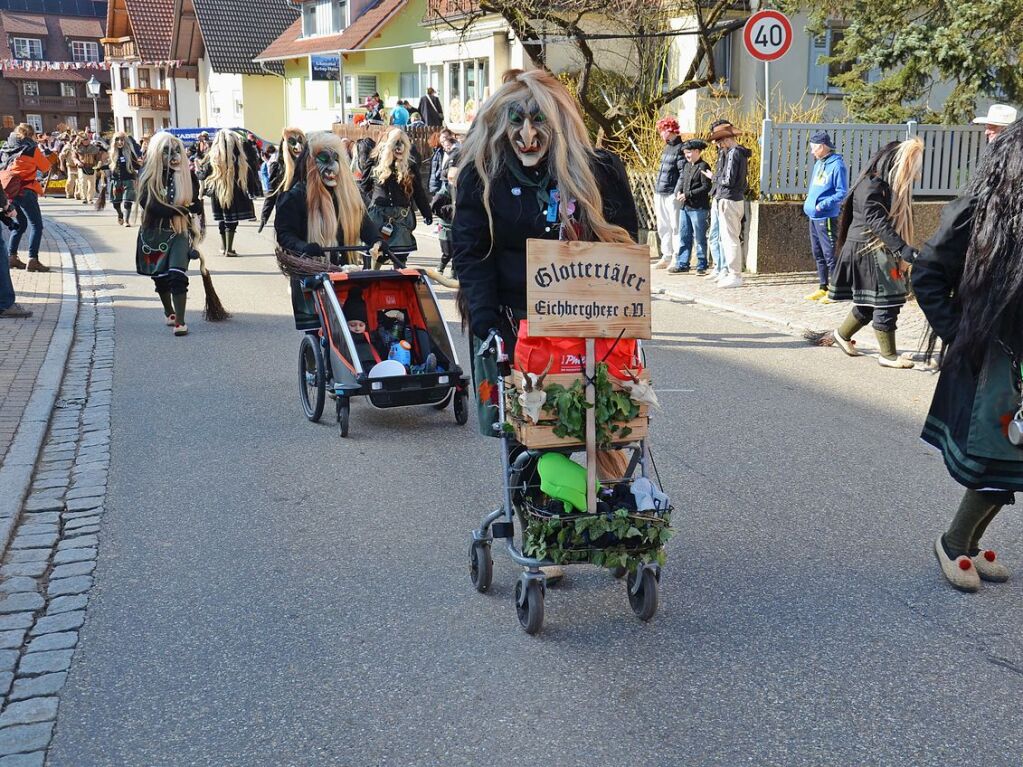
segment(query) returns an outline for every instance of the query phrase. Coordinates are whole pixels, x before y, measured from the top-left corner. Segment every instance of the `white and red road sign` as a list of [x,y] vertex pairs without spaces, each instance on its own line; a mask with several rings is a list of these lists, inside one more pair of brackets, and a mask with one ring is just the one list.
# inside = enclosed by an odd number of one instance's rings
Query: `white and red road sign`
[[783,56],[790,48],[793,40],[792,26],[789,20],[783,13],[773,10],[761,10],[751,16],[745,25],[743,35],[745,46],[750,55],[761,61],[771,61],[776,60]]

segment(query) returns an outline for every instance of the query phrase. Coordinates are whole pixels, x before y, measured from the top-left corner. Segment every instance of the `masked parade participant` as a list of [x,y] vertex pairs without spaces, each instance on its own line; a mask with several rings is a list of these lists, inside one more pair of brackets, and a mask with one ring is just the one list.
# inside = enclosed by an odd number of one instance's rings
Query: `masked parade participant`
[[163,306],[167,325],[172,326],[175,337],[186,335],[185,310],[188,285],[187,266],[199,234],[191,214],[198,213],[202,203],[198,197],[198,180],[189,169],[182,142],[170,133],[161,131],[151,138],[139,177],[139,204],[142,210],[142,222],[137,241],[136,264],[138,273],[152,277]]
[[950,476],[966,490],[947,531],[936,539],[935,550],[943,575],[958,590],[975,592],[983,581],[1004,582],[1011,572],[981,540],[1002,506],[1014,503],[1014,492],[1023,490],[1023,246],[1023,204],[1018,193],[1023,183],[1023,122],[1015,122],[991,143],[983,167],[976,173],[966,193],[943,210],[939,229],[923,248],[912,270],[912,283],[917,300],[935,334],[944,344],[940,373],[922,435],[923,440],[940,450]]
[[411,141],[405,131],[394,127],[372,151],[359,184],[368,201],[370,216],[390,246],[400,248],[416,248],[416,242],[413,232],[416,226],[416,218],[412,203],[419,209],[427,226],[432,223],[432,212],[418,172],[418,161],[413,157]]
[[117,215],[118,223],[130,227],[131,208],[136,199],[136,186],[139,168],[142,164],[126,134],[121,132],[114,135],[110,151],[108,170],[108,185],[110,198]]
[[271,163],[269,182],[269,189],[263,203],[258,231],[262,232],[283,193],[291,187],[296,173],[297,161],[305,145],[305,135],[303,131],[297,128],[285,128],[282,134],[282,138],[275,158]]
[[221,254],[232,258],[238,255],[234,248],[234,238],[239,222],[255,219],[254,207],[250,195],[254,184],[258,184],[258,168],[252,169],[240,136],[231,130],[221,129],[216,135],[209,153],[209,172],[204,182],[205,193],[211,198],[213,217],[218,222],[222,248]]
[[[293,185],[281,197],[277,207],[275,226],[277,241],[280,247],[294,254],[311,258],[323,258],[325,248],[356,245],[361,242],[369,246],[377,244],[381,239],[379,231],[369,216],[353,177],[343,159],[343,147],[340,138],[330,131],[309,133],[304,151],[298,158]],[[297,278],[291,278],[291,290],[296,329],[314,332],[320,326],[311,296],[303,291]],[[355,263],[357,259],[353,256],[349,261]]]
[[[575,102],[560,81],[541,70],[525,72],[513,69],[504,75],[504,83],[484,104],[461,148],[451,240],[453,261],[461,286],[460,304],[467,312],[476,347],[494,329],[499,330],[512,352],[518,323],[526,317],[526,241],[531,238],[581,240],[621,243],[634,243],[638,228],[635,203],[622,162],[609,152],[593,148]],[[498,406],[490,398],[480,397],[480,432],[493,437]],[[496,383],[496,368],[475,370],[477,383]],[[473,354],[477,365],[485,360]]]
[[912,186],[921,174],[923,147],[922,139],[914,138],[899,142],[891,142],[876,153],[855,183],[842,206],[839,218],[836,250],[839,254],[830,281],[828,296],[831,300],[851,300],[854,305],[848,317],[833,334],[834,342],[849,356],[859,356],[852,336],[872,321],[880,348],[878,359],[880,365],[891,368],[913,368],[913,362],[897,354],[895,333],[898,316],[907,296],[907,273],[916,255],[912,244],[914,233],[912,202]]

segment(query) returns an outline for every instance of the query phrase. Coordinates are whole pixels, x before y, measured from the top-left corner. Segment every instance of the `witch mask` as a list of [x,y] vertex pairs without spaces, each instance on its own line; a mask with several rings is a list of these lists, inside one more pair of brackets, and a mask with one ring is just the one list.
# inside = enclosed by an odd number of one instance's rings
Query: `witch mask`
[[299,136],[288,136],[286,142],[289,150],[293,157],[297,158],[303,150],[303,139]]
[[547,154],[551,141],[551,131],[547,118],[535,103],[535,102],[513,104],[509,107],[507,136],[514,152],[523,167],[529,168],[534,167],[542,161]]
[[338,175],[340,168],[340,157],[336,151],[329,149],[323,149],[316,153],[315,158],[316,166],[322,181],[325,186],[332,188],[336,186],[338,182]]
[[181,166],[181,152],[179,148],[175,146],[171,146],[164,149],[164,158],[169,168],[176,170]]

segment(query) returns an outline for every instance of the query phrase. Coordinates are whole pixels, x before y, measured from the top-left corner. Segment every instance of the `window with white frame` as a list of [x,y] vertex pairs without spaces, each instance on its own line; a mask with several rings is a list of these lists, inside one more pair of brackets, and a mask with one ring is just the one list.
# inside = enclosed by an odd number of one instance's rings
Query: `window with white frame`
[[61,96],[67,98],[73,98],[77,96],[75,84],[71,83],[61,82]]
[[119,89],[123,90],[127,88],[131,87],[130,68],[126,66],[122,66],[118,68],[118,75]]
[[42,133],[43,129],[43,124],[41,115],[37,114],[26,114],[25,118],[25,122],[33,127],[36,133]]
[[376,75],[345,75],[344,80],[344,95],[345,105],[352,106],[362,105],[366,100],[370,96],[378,90]]
[[100,61],[100,51],[98,43],[89,41],[71,41],[70,48],[73,62],[96,62]]
[[309,37],[333,34],[343,31],[349,24],[349,11],[348,0],[311,0],[302,5],[302,37]]
[[31,38],[15,37],[11,39],[11,48],[15,59],[32,59],[39,60],[43,58],[43,51],[41,39]]
[[421,95],[419,87],[419,72],[402,72],[400,75],[400,99],[406,99],[414,102],[418,100]]
[[23,81],[22,90],[23,95],[28,96],[39,96],[39,83],[36,81]]
[[64,122],[70,130],[78,130],[78,119],[76,115],[71,115],[64,118]]

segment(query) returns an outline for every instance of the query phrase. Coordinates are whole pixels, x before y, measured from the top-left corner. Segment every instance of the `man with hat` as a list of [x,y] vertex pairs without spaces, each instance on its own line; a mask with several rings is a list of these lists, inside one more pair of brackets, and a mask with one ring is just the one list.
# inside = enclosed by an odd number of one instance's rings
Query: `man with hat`
[[848,193],[848,172],[841,154],[834,151],[835,147],[828,131],[819,131],[810,136],[810,150],[816,161],[812,171],[810,184],[804,206],[804,213],[808,216],[811,251],[816,263],[819,286],[817,290],[804,297],[808,300],[831,303],[827,298],[829,276],[835,265],[835,248],[838,226],[838,219],[842,203]]
[[988,143],[992,142],[1006,127],[1017,120],[1017,110],[1009,105],[1001,104],[994,104],[989,107],[988,114],[976,117],[973,121],[974,124],[985,124],[985,133]]
[[659,170],[655,181],[654,198],[654,206],[661,257],[654,268],[663,269],[671,265],[678,251],[679,217],[679,206],[674,192],[686,160],[683,155],[678,122],[674,117],[666,117],[657,122],[657,131],[666,145],[662,153]]
[[737,288],[743,285],[741,238],[742,224],[745,208],[744,200],[748,185],[747,176],[749,158],[752,152],[735,141],[738,135],[730,121],[719,121],[713,129],[710,137],[718,149],[718,162],[713,174],[714,206],[717,216],[721,253],[728,269],[716,283],[720,288]]
[[707,268],[707,230],[710,211],[710,200],[711,182],[709,177],[710,167],[701,157],[702,152],[707,146],[707,142],[697,139],[690,139],[682,144],[686,162],[675,188],[676,198],[680,206],[679,223],[679,248],[676,262],[668,271],[672,273],[689,273],[691,252],[695,242],[698,275],[705,276]]

